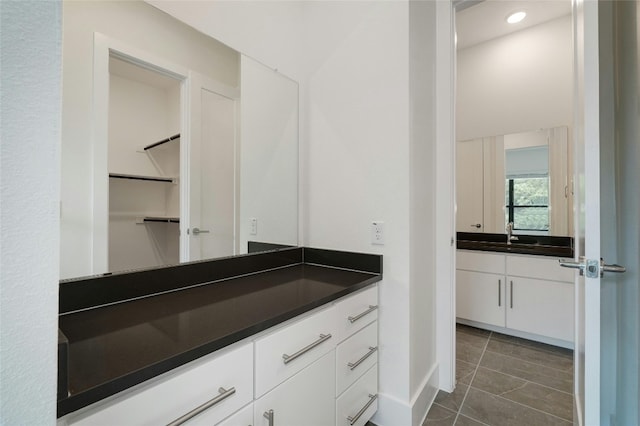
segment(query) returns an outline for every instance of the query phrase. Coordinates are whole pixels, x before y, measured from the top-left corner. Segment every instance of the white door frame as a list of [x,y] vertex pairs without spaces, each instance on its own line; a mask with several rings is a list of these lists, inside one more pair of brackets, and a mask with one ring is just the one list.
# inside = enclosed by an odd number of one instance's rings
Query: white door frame
[[[188,122],[189,116],[189,90],[191,83],[188,69],[160,58],[148,52],[96,32],[94,36],[93,80],[93,121],[91,141],[92,145],[93,169],[92,219],[91,270],[93,274],[108,272],[108,214],[109,210],[108,155],[109,76],[109,57],[113,56],[136,65],[168,76],[181,82],[181,165],[180,163],[181,175],[188,169],[188,156],[190,139]],[[180,179],[180,193],[188,193],[188,180]],[[181,234],[183,225],[181,222]]]
[[455,62],[456,55],[454,18],[455,12],[453,1],[436,1],[436,79],[435,83],[436,97],[436,125],[435,162],[436,166],[434,187],[435,197],[435,273],[434,277],[436,284],[436,347],[439,372],[439,388],[449,392],[455,389],[455,320],[456,316],[455,309],[455,242],[456,238],[455,221]]

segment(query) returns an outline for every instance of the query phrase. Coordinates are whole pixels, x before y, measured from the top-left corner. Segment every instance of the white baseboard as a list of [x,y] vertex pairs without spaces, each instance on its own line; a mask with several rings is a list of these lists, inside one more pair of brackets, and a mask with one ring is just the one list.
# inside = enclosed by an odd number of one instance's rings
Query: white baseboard
[[426,376],[420,386],[419,390],[414,396],[411,402],[412,420],[412,426],[419,426],[423,424],[428,412],[436,397],[439,390],[439,364],[435,364]]
[[378,410],[371,420],[371,422],[378,426],[418,426],[422,425],[431,406],[438,392],[438,374],[439,368],[436,363],[426,376],[409,404],[390,395],[382,393],[378,393]]

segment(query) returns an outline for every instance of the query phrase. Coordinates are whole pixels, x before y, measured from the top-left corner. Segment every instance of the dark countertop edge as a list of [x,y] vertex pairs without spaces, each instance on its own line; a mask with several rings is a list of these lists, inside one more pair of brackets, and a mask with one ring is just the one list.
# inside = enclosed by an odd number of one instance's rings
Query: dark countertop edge
[[237,342],[282,323],[288,320],[362,289],[382,280],[382,274],[377,274],[370,278],[346,288],[333,294],[259,323],[227,336],[212,341],[167,359],[113,380],[80,393],[57,401],[57,417],[59,418],[148,380]]
[[494,246],[490,247],[483,247],[477,242],[467,243],[459,241],[457,243],[457,249],[488,252],[493,252],[531,255],[553,257],[567,257],[573,258],[574,252],[572,247],[548,247],[550,246],[543,247],[531,245],[531,248],[516,248],[507,246],[503,247],[498,247]]

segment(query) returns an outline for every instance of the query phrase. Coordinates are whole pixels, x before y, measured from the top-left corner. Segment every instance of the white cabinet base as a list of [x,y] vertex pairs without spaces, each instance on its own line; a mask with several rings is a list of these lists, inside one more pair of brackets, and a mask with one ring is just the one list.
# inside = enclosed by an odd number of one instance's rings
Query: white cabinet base
[[469,320],[461,318],[456,318],[457,323],[474,327],[512,336],[539,342],[551,345],[565,348],[573,350],[574,349],[574,345],[572,341],[567,341],[531,333],[524,332],[507,328]]

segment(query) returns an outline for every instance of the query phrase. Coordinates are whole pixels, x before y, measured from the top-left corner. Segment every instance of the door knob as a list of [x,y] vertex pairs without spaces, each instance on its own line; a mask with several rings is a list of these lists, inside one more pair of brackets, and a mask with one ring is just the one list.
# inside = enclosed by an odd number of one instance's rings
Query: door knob
[[197,227],[194,227],[192,230],[192,234],[195,235],[197,235],[203,233],[208,233],[211,231],[207,230],[202,230]]
[[478,229],[482,227],[483,226],[479,223],[475,224],[472,224],[469,226],[473,227],[478,228]]
[[586,259],[581,256],[579,261],[562,259],[559,259],[560,266],[568,268],[579,269],[580,275],[585,275],[591,278],[602,277],[605,272],[623,273],[626,272],[626,268],[616,264],[605,264],[603,259],[598,260]]

